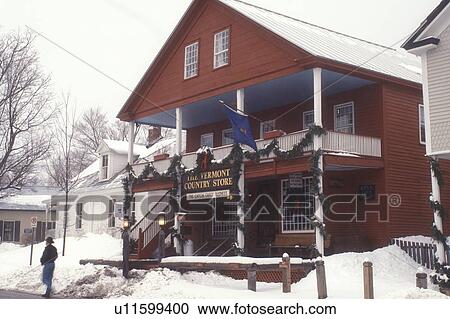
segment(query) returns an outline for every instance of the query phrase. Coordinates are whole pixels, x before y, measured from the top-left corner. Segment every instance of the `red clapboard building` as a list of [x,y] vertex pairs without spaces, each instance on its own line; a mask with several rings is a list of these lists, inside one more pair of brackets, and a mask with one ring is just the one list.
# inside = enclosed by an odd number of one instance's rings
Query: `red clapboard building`
[[[321,228],[311,221],[323,211],[326,232],[321,234],[325,253],[371,249],[385,245],[394,237],[419,234],[430,235],[432,215],[428,202],[430,188],[429,165],[425,155],[425,135],[422,102],[420,62],[415,56],[314,25],[237,0],[194,0],[118,115],[121,120],[130,122],[131,134],[135,125],[144,124],[177,129],[178,154],[185,147],[181,160],[184,171],[197,168],[191,178],[170,174],[176,160],[160,156],[151,163],[138,163],[133,166],[135,174],[142,177],[131,185],[134,194],[174,190],[174,194],[182,197],[179,212],[186,212],[174,221],[180,239],[193,241],[193,251],[199,255],[229,255],[237,234],[239,245],[251,256],[264,256],[285,251],[312,247],[320,237]],[[271,152],[258,160],[245,158],[240,183],[230,175],[230,166],[214,161],[214,168],[198,163],[202,156],[197,150],[203,146],[211,148],[215,160],[226,158],[233,148],[233,132],[223,106],[220,101],[245,112],[249,117],[253,135],[260,151],[276,140],[280,152],[292,150],[299,143],[306,142],[301,152],[291,152],[290,156],[281,156]],[[153,217],[168,207],[165,195],[159,203],[148,204],[149,215],[132,227],[131,237],[137,240],[139,257],[147,257],[154,251],[161,227]],[[325,197],[332,195],[327,208],[314,195],[315,177],[311,162],[313,150],[324,150],[319,162],[323,170],[323,182],[318,185]],[[238,208],[230,191],[238,186],[243,195],[245,231],[234,222]],[[323,127],[327,134],[314,137],[312,144],[304,141],[313,124]],[[442,195],[444,205],[450,206],[449,188],[444,188]],[[450,177],[450,166],[442,162],[443,173]],[[302,199],[301,204],[293,203],[290,198]],[[180,130],[186,130],[184,142]]]

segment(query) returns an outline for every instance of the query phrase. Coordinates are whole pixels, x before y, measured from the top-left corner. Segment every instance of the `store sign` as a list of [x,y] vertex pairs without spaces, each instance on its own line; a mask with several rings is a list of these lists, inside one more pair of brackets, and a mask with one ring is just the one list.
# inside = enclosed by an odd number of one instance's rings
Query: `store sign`
[[289,187],[292,188],[303,188],[303,174],[299,173],[294,173],[289,175]]
[[186,174],[182,176],[182,193],[186,198],[188,200],[197,200],[215,198],[222,198],[230,196],[230,190],[234,187],[235,183],[231,174],[231,168],[227,167],[219,169],[202,171],[196,174]]

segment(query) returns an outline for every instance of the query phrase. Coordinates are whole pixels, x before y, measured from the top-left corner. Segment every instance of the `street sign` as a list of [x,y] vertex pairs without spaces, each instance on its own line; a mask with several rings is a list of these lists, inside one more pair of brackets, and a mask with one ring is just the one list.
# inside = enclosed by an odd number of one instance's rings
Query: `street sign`
[[36,228],[37,226],[38,218],[36,216],[32,216],[34,217],[31,217],[31,226],[32,228]]

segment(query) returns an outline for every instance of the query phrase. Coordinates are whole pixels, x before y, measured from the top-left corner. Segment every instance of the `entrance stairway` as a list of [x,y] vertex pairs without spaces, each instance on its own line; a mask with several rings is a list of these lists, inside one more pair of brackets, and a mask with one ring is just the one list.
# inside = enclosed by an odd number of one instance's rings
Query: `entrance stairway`
[[231,238],[225,238],[223,239],[213,239],[206,242],[195,251],[193,255],[200,256],[227,256],[234,255],[233,244],[234,240]]
[[[154,204],[147,214],[130,229],[130,260],[135,260],[150,259],[158,248],[160,231],[163,230],[168,234],[170,229],[174,226],[174,214],[170,202],[171,200],[170,191],[167,191],[156,204]],[[165,221],[163,226],[160,226],[158,218],[162,213]]]

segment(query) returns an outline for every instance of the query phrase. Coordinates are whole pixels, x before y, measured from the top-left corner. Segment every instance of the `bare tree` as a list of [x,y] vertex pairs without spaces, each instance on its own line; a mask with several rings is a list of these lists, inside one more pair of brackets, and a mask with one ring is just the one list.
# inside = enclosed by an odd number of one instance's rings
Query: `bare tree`
[[63,244],[62,255],[65,256],[65,249],[68,215],[68,197],[71,190],[77,183],[81,168],[75,165],[73,160],[77,155],[76,149],[74,148],[74,144],[76,133],[75,107],[70,115],[69,110],[70,98],[68,94],[63,97],[63,108],[58,112],[58,116],[55,121],[54,143],[52,146],[52,155],[49,157],[47,167],[48,173],[55,183],[58,186],[65,192],[65,198],[63,227],[64,232],[63,237]]
[[75,125],[76,134],[75,139],[79,148],[86,150],[87,154],[95,157],[95,153],[102,139],[108,138],[110,129],[110,125],[107,118],[106,114],[102,112],[100,108],[90,108],[84,113],[79,121]]
[[34,164],[41,160],[48,152],[50,145],[50,140],[48,132],[48,124],[54,114],[55,110],[49,88],[49,78],[40,69],[38,56],[32,45],[34,37],[29,33],[14,32],[6,34],[0,37],[0,194],[9,189],[19,189],[27,183],[33,172]]

